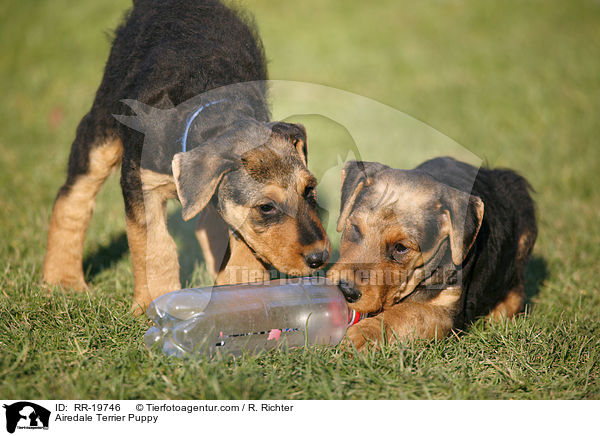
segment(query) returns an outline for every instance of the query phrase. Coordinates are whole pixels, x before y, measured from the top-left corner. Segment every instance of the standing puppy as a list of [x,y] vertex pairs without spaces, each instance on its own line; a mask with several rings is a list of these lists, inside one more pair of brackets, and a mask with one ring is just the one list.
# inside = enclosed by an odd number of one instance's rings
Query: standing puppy
[[[135,1],[133,8],[117,31],[101,83],[90,111],[80,122],[70,153],[67,180],[58,193],[51,217],[43,275],[47,282],[77,289],[86,288],[82,266],[82,254],[86,230],[91,217],[96,194],[112,169],[121,163],[121,184],[125,204],[127,233],[134,273],[134,306],[144,307],[159,295],[180,288],[177,251],[166,225],[166,201],[177,197],[182,203],[184,220],[200,214],[197,234],[209,270],[219,283],[231,283],[250,278],[236,273],[241,268],[262,271],[273,268],[288,274],[305,275],[322,266],[328,258],[329,243],[317,215],[314,177],[307,170],[307,143],[305,129],[300,125],[270,122],[265,90],[266,69],[262,46],[253,26],[218,1],[204,0]],[[234,85],[253,81],[246,86]]]
[[450,158],[438,158],[426,162],[412,170],[402,170],[371,162],[347,162],[342,174],[342,196],[338,230],[343,231],[339,261],[329,270],[329,278],[337,282],[349,303],[349,308],[371,315],[349,329],[347,335],[360,350],[370,340],[381,340],[382,327],[390,339],[429,338],[446,336],[452,328],[462,328],[480,316],[511,317],[523,309],[525,268],[537,235],[534,208],[527,181],[511,170],[479,169]]

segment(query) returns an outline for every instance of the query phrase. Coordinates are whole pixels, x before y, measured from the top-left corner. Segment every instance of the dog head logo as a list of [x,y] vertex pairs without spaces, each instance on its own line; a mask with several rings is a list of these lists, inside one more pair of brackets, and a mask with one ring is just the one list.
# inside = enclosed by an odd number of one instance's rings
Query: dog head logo
[[50,416],[51,412],[45,408],[34,403],[22,401],[24,402],[18,402],[11,405],[4,405],[6,416],[6,428],[9,433],[14,433],[17,428],[22,429],[48,429]]

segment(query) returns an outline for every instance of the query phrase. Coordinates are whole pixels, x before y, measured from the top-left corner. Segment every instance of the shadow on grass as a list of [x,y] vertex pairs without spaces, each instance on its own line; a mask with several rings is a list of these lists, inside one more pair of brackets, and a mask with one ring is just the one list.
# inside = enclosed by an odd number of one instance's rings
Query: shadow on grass
[[532,256],[527,265],[526,271],[525,288],[526,300],[525,302],[527,306],[532,307],[534,297],[538,295],[541,287],[548,274],[547,264],[544,258],[537,256]]
[[176,243],[177,247],[179,264],[180,264],[180,280],[182,287],[194,281],[194,272],[197,265],[205,264],[204,258],[199,244],[195,234],[195,230],[197,223],[197,218],[185,223],[181,217],[181,212],[179,209],[168,214],[167,220],[169,232]]
[[[194,233],[195,224],[195,220],[191,223],[185,223],[181,218],[179,212],[175,212],[168,215],[168,224],[169,232],[176,242],[178,248],[178,252],[180,265],[180,279],[182,284],[188,283],[192,279],[196,265],[204,263],[202,253]],[[87,254],[83,261],[83,265],[87,281],[91,281],[98,275],[104,271],[111,268],[119,262],[127,253],[129,249],[126,233],[124,232],[112,237],[108,244],[97,247],[96,250]]]
[[128,243],[126,233],[124,232],[117,235],[113,236],[108,244],[99,247],[94,251],[88,254],[83,261],[83,266],[87,281],[91,281],[96,276],[105,270],[111,268],[125,256],[128,250]]

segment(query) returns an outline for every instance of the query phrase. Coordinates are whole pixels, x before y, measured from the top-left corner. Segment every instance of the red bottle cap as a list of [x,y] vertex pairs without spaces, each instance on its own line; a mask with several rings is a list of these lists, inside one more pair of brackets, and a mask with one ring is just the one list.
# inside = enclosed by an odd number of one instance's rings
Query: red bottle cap
[[347,327],[349,327],[359,322],[363,317],[363,315],[359,313],[354,310],[350,310],[348,316],[348,322]]

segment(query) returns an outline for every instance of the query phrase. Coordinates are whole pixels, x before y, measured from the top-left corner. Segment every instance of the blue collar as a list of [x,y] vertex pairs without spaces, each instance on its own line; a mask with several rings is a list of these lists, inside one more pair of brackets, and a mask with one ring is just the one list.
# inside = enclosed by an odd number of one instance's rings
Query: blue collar
[[187,120],[185,129],[183,137],[181,138],[182,146],[182,151],[185,152],[187,151],[187,144],[186,146],[188,134],[192,124],[195,119],[200,113],[204,108],[220,103],[227,101],[227,99],[222,99],[211,102],[207,103],[201,106],[190,115]]

